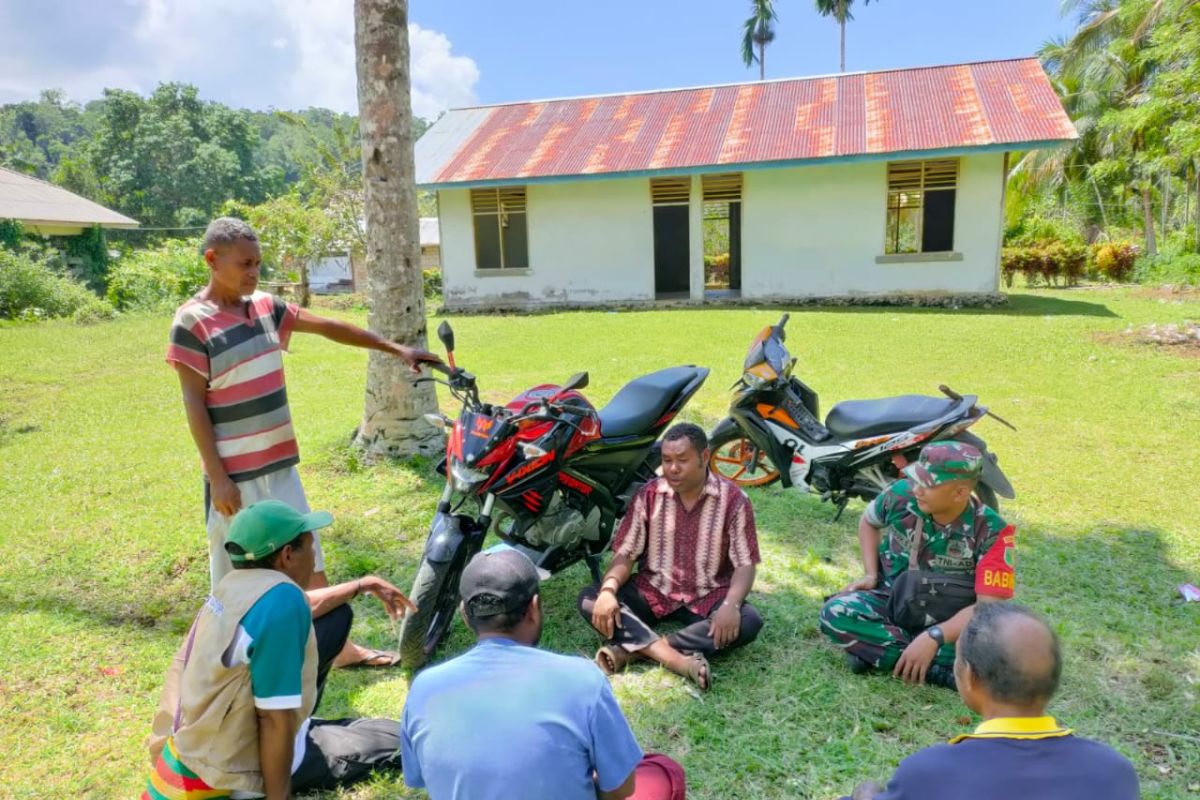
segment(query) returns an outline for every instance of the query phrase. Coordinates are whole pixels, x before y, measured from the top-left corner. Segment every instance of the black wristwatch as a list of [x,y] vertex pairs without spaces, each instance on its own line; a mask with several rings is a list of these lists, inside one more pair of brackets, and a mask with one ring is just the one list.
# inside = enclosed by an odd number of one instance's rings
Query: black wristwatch
[[943,646],[945,643],[945,638],[942,630],[939,626],[935,625],[926,629],[925,633],[936,642],[939,647]]

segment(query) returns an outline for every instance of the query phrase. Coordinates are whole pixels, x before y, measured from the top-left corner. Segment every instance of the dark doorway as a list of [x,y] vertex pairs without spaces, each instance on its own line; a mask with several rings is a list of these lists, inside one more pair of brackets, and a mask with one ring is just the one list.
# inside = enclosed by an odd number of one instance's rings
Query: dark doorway
[[654,206],[655,295],[680,294],[688,295],[690,287],[689,220],[689,207],[685,205]]
[[691,177],[686,177],[653,179],[650,183],[653,216],[655,279],[655,293],[658,298],[686,298],[690,296],[690,207]]

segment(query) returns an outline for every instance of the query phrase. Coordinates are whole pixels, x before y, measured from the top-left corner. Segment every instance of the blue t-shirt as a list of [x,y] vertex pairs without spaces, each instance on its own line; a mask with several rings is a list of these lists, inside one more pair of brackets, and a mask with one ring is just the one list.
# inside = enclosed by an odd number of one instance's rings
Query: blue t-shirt
[[902,761],[887,788],[874,800],[959,800],[966,798],[977,800],[1136,800],[1139,794],[1137,777],[1131,764],[1116,751],[1104,744],[1070,735],[1039,739],[993,738],[968,738],[955,744],[941,744],[920,751]]
[[604,676],[595,665],[579,657],[563,656],[498,638],[488,638],[463,655],[419,673],[411,686],[402,719],[402,761],[405,780],[410,787],[427,789],[431,800],[532,800],[540,797],[561,800],[596,800],[596,787],[608,792],[621,786],[635,769],[643,754]]

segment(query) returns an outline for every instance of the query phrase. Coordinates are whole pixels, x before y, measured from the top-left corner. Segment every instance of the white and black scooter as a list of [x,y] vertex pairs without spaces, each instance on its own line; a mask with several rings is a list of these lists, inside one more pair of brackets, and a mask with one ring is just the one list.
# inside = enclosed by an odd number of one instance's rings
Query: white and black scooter
[[872,499],[901,476],[900,470],[918,457],[921,447],[930,441],[952,439],[972,444],[985,454],[984,469],[975,493],[985,504],[997,508],[997,496],[1012,499],[1015,492],[984,441],[966,430],[986,415],[1015,430],[1012,426],[979,404],[975,395],[960,395],[945,386],[938,387],[945,397],[911,395],[837,403],[821,423],[817,393],[792,374],[796,361],[784,347],[787,313],[776,324],[763,329],[752,342],[727,417],[710,433],[711,467],[742,487],[764,486],[776,482],[818,494],[838,507],[838,518],[851,498]]

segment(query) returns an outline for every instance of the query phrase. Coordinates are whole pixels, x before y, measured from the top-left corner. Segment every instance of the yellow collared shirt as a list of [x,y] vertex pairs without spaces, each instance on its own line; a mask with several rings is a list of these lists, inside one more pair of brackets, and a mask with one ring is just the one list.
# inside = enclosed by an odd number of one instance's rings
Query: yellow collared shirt
[[1050,715],[1040,717],[1004,717],[987,720],[978,725],[974,732],[960,735],[949,740],[950,745],[969,739],[1015,739],[1032,740],[1061,737],[1074,733],[1071,729],[1062,726]]

